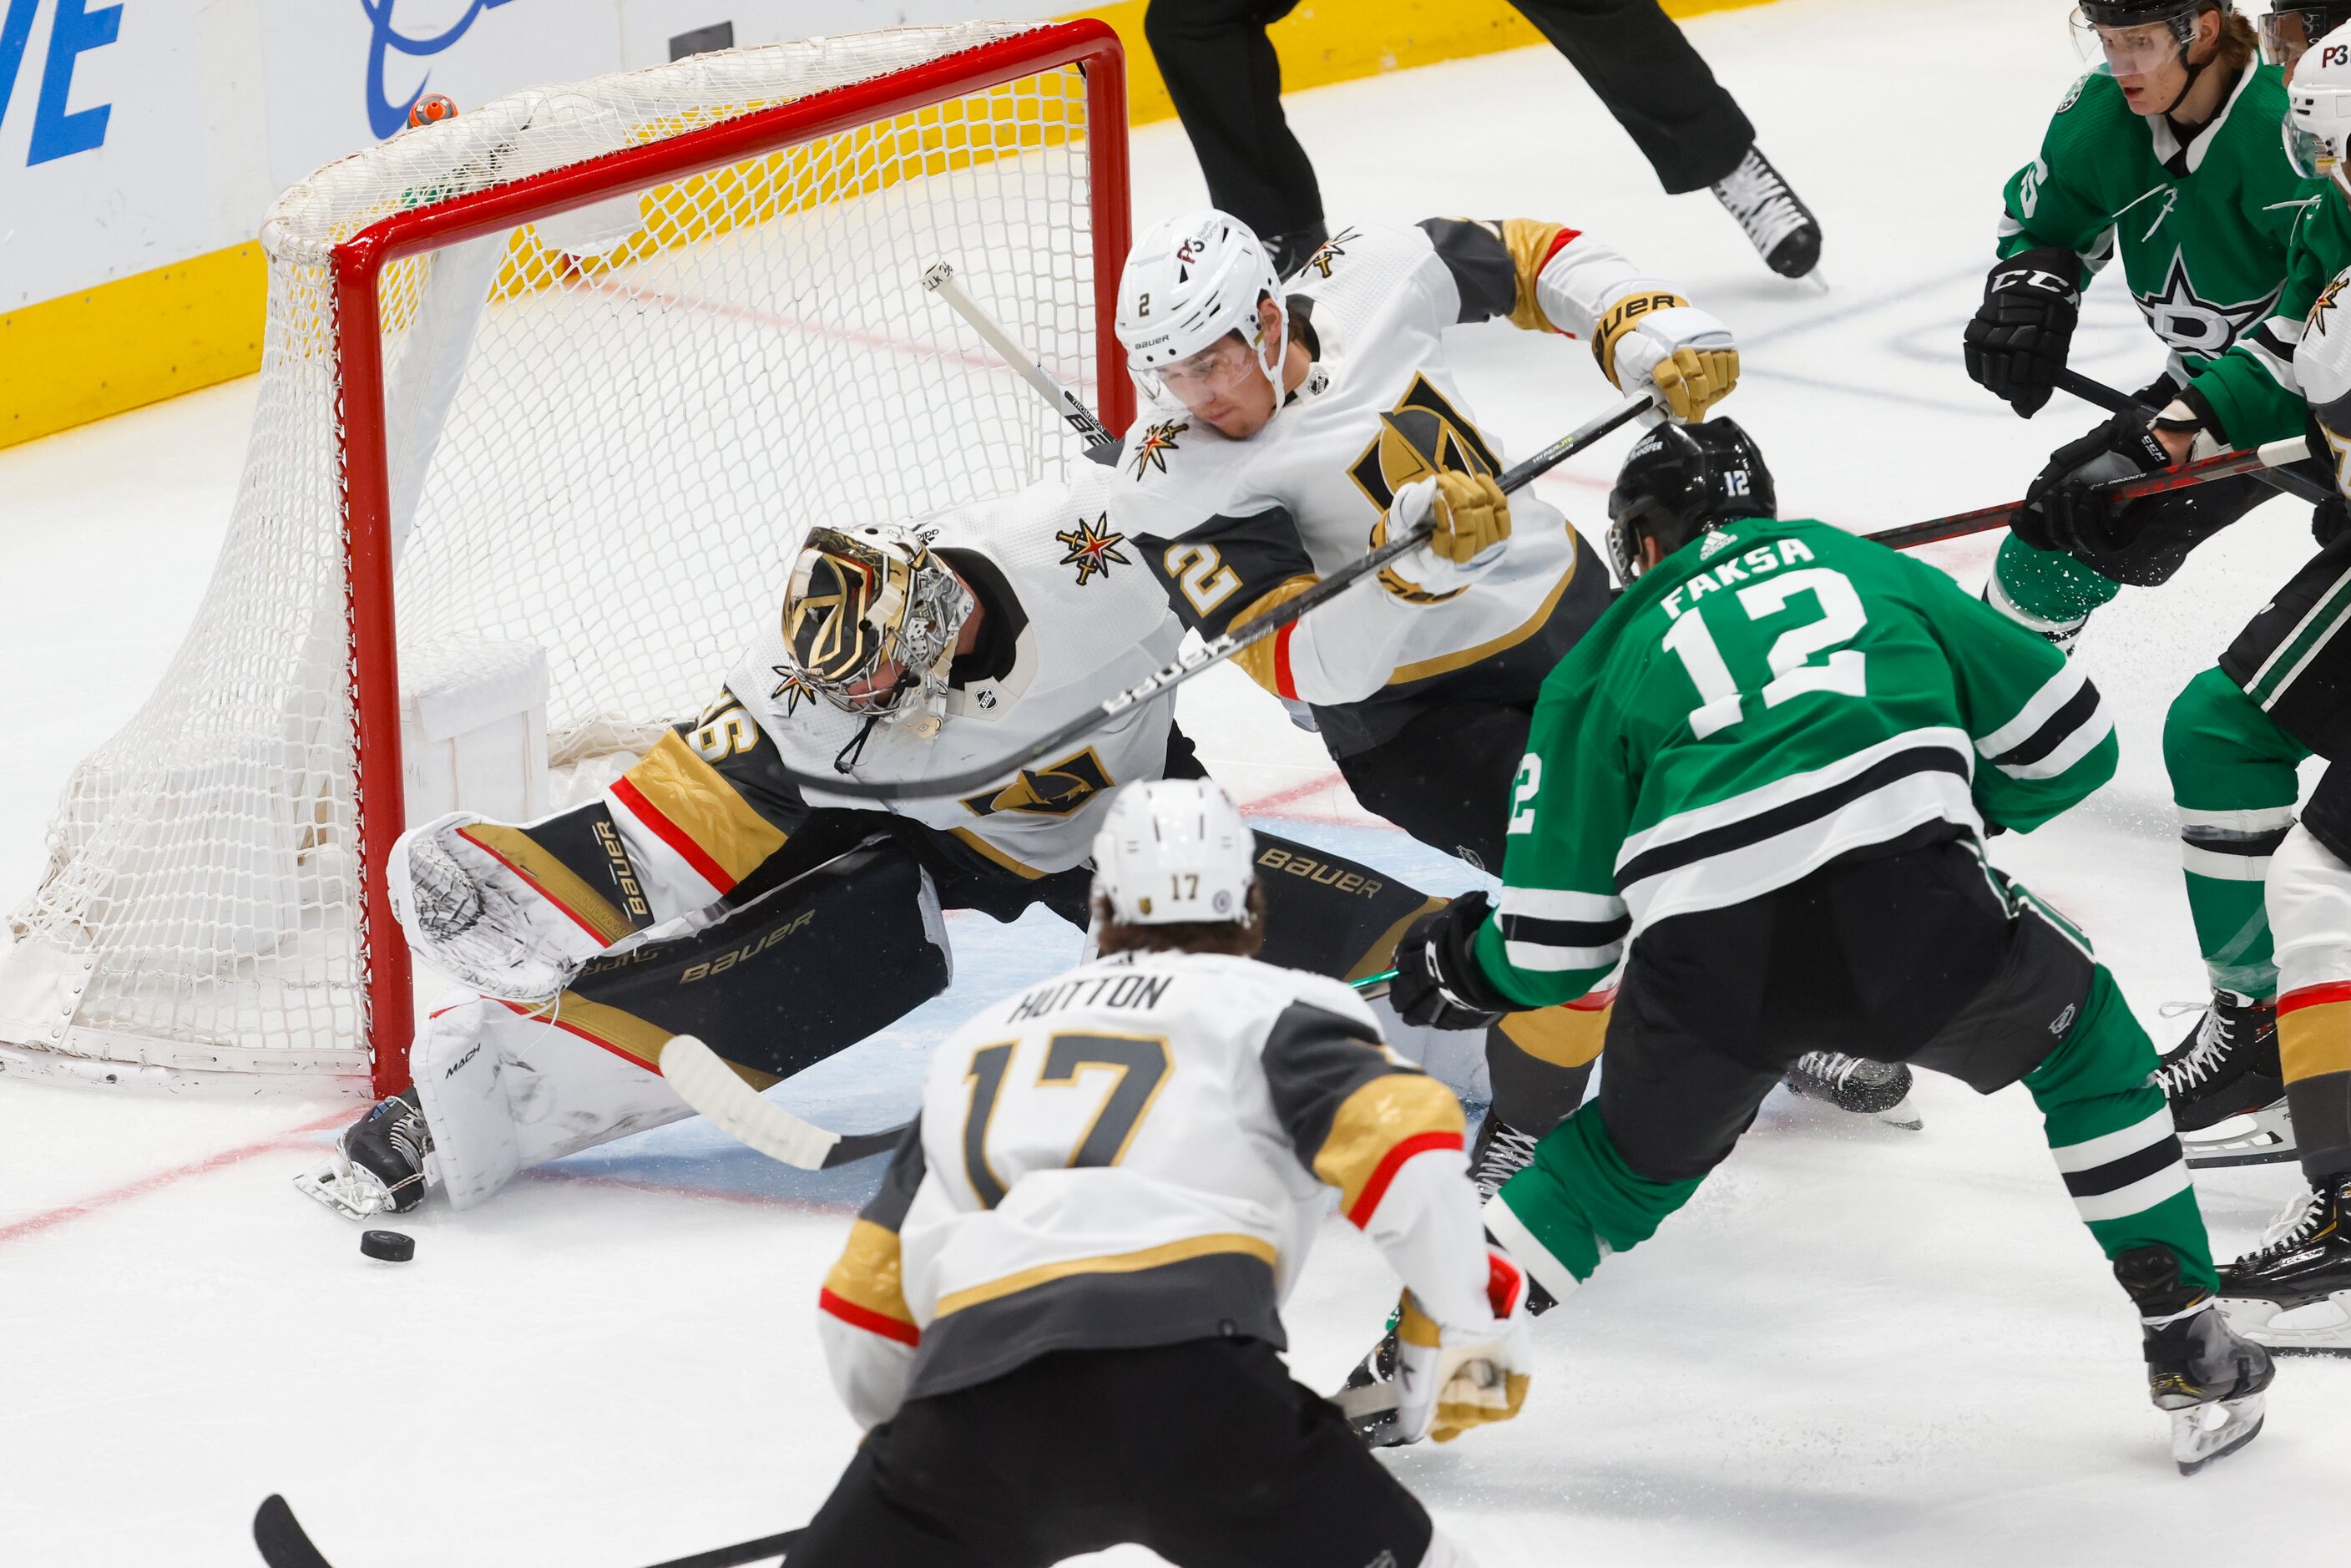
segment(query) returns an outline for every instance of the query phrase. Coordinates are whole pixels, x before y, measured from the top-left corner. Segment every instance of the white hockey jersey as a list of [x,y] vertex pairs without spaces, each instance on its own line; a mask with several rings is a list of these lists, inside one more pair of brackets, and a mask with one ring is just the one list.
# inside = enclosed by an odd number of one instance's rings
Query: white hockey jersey
[[[1310,376],[1265,430],[1245,440],[1228,439],[1173,402],[1147,405],[1126,436],[1110,511],[1112,525],[1142,552],[1186,623],[1214,636],[1291,598],[1336,568],[1362,558],[1396,488],[1431,471],[1421,455],[1383,421],[1390,413],[1447,468],[1499,475],[1506,466],[1499,445],[1478,426],[1445,357],[1443,332],[1454,324],[1506,316],[1524,327],[1589,335],[1615,302],[1664,289],[1600,242],[1554,225],[1432,220],[1413,227],[1346,227],[1315,254],[1291,298],[1293,329],[1316,348]],[[1282,697],[1312,705],[1330,747],[1342,756],[1380,743],[1428,704],[1458,694],[1533,702],[1542,678],[1610,601],[1606,569],[1555,507],[1522,488],[1510,499],[1514,530],[1504,558],[1467,590],[1436,602],[1417,602],[1364,584],[1242,656],[1253,678]]]
[[1382,1246],[1432,1318],[1465,1327],[1491,1322],[1482,1231],[1462,1149],[1463,1114],[1452,1093],[1387,1050],[1364,1001],[1341,983],[1237,956],[1128,952],[1079,968],[984,1010],[941,1046],[929,1065],[921,1115],[820,1292],[820,1322],[837,1386],[862,1424],[886,1419],[902,1400],[984,1383],[1051,1350],[1146,1346],[1229,1334],[1284,1344],[1277,1310],[1304,1262],[1333,1188],[1344,1215]]
[[1155,580],[1107,520],[1103,496],[1115,476],[1084,464],[1070,479],[1040,483],[1001,499],[959,507],[929,519],[937,552],[971,586],[986,614],[981,650],[956,662],[947,713],[933,735],[910,725],[868,724],[805,692],[792,678],[779,617],[772,607],[702,721],[665,738],[607,792],[604,800],[658,919],[703,906],[726,892],[780,846],[810,810],[828,807],[892,811],[950,834],[1001,870],[1033,880],[1086,861],[1101,812],[1117,785],[1162,775],[1173,717],[1172,695],[1142,706],[1056,756],[964,797],[879,803],[804,789],[772,772],[775,759],[806,775],[836,772],[865,781],[935,778],[1015,753],[1173,659],[1183,632]]

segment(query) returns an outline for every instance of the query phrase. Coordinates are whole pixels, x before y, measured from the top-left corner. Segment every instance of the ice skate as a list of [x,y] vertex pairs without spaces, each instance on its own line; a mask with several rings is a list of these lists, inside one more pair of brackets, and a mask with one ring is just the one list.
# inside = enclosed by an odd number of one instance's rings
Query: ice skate
[[1826,1101],[1853,1114],[1873,1116],[1891,1125],[1917,1131],[1924,1122],[1908,1100],[1914,1079],[1907,1064],[1881,1062],[1853,1055],[1825,1051],[1804,1053],[1789,1070],[1783,1082],[1793,1093]]
[[1503,1184],[1531,1163],[1541,1135],[1511,1126],[1489,1111],[1482,1123],[1469,1155],[1469,1170],[1482,1204],[1493,1197]]
[[2341,1176],[2296,1200],[2270,1229],[2260,1247],[2220,1270],[2220,1305],[2233,1328],[2256,1343],[2276,1350],[2351,1355],[2351,1230],[2345,1226],[2346,1207],[2351,1205],[2351,1176]]
[[1710,187],[1722,204],[1739,222],[1757,251],[1774,272],[1791,278],[1802,277],[1813,270],[1819,259],[1823,236],[1815,217],[1759,148],[1750,146],[1736,170]]
[[[2181,1043],[2164,1057],[2158,1071],[2191,1166],[2256,1164],[2294,1158],[2295,1151],[2285,1113],[2283,1074],[2278,1054],[2275,1006],[2221,988]],[[2240,1116],[2254,1118],[2249,1129],[2231,1126],[2213,1136],[2193,1139],[2186,1134],[2204,1132]]]
[[294,1178],[298,1189],[352,1220],[365,1219],[383,1211],[406,1212],[418,1207],[429,1187],[424,1163],[433,1151],[433,1141],[412,1087],[381,1101],[343,1133],[329,1163]]
[[1370,1353],[1350,1372],[1343,1386],[1329,1398],[1345,1415],[1360,1440],[1371,1448],[1406,1446],[1412,1440],[1399,1434],[1397,1391],[1394,1382],[1398,1352],[1397,1327],[1399,1313],[1392,1312],[1383,1335]]
[[2150,1399],[2170,1416],[2172,1456],[2182,1475],[2191,1475],[2249,1443],[2261,1430],[2266,1390],[2274,1376],[2270,1355],[2262,1346],[2238,1335],[2212,1298],[2179,1280],[2179,1258],[2166,1247],[2149,1246],[2127,1250],[2114,1260],[2115,1273],[2141,1311]]

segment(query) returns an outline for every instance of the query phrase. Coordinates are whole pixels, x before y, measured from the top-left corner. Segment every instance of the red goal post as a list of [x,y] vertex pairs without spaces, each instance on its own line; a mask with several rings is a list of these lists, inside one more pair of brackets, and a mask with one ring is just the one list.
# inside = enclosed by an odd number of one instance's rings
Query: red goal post
[[[773,66],[792,82],[838,68],[852,78],[758,106],[698,107],[687,62],[485,105],[521,130],[492,143],[473,113],[402,136],[474,135],[472,159],[424,176],[387,156],[372,200],[394,209],[308,255],[325,298],[287,305],[305,287],[279,235],[259,411],[230,543],[188,643],[140,716],[78,772],[50,837],[50,867],[0,956],[0,1066],[42,1065],[86,1079],[189,1084],[365,1075],[376,1094],[403,1087],[414,1012],[410,954],[390,913],[384,862],[408,814],[402,650],[488,641],[539,658],[550,757],[590,756],[578,734],[673,723],[698,710],[758,613],[779,535],[827,502],[919,511],[968,488],[1023,482],[1078,456],[1056,413],[925,308],[923,267],[951,258],[1029,332],[1043,331],[1115,431],[1134,408],[1112,322],[1130,228],[1123,51],[1110,27],[1090,21],[911,29],[707,57],[706,78]],[[655,690],[609,697],[607,643],[674,643]],[[340,543],[340,606],[270,586],[299,570],[320,527]],[[311,522],[299,452],[331,445],[331,517]],[[528,151],[544,125],[617,143],[580,159]],[[229,642],[247,619],[303,653],[296,664]],[[465,275],[475,272],[462,308],[442,319],[433,290]],[[340,643],[341,691],[305,685]],[[636,601],[622,620],[577,631],[610,601]],[[281,322],[305,309],[325,319],[319,342]],[[319,189],[356,179],[350,159],[313,177]],[[273,225],[312,191],[309,183],[282,199]],[[1016,454],[956,454],[965,441]],[[624,237],[594,232],[617,211]]]

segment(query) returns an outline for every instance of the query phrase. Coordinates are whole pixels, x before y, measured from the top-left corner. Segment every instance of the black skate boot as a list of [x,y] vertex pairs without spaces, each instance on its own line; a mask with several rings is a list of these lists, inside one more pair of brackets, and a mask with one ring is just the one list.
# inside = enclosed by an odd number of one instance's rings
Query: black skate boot
[[2220,1270],[2221,1306],[2232,1326],[2257,1343],[2276,1350],[2351,1355],[2351,1225],[2346,1225],[2346,1209],[2351,1209],[2351,1176],[2335,1177],[2307,1195],[2272,1228],[2260,1248]]
[[[2275,1006],[2222,988],[2181,1043],[2161,1060],[2158,1074],[2191,1166],[2261,1163],[2294,1158],[2277,1042]],[[2255,1130],[2250,1134],[2202,1139],[2186,1136],[2240,1116],[2255,1117]]]
[[1822,235],[1816,218],[1760,151],[1751,145],[1736,170],[1711,187],[1722,205],[1739,221],[1758,253],[1776,274],[1794,279],[1813,271],[1821,254]]
[[407,1212],[422,1202],[428,1186],[423,1163],[434,1147],[413,1086],[380,1102],[341,1135],[334,1158],[327,1165],[295,1179],[304,1193],[350,1218],[364,1219],[382,1211]]
[[2168,1248],[2152,1245],[2127,1250],[2114,1260],[2114,1272],[2141,1312],[2150,1400],[2171,1416],[2173,1457],[2182,1475],[2191,1475],[2251,1441],[2262,1429],[2265,1390],[2274,1376],[2267,1351],[2235,1333],[2211,1297],[2179,1280],[2179,1259]]
[[1469,1171],[1482,1204],[1494,1197],[1503,1184],[1531,1163],[1541,1135],[1513,1127],[1489,1111],[1482,1124],[1469,1155]]
[[1916,1131],[1924,1122],[1907,1103],[1914,1079],[1907,1064],[1884,1062],[1833,1051],[1806,1052],[1790,1068],[1783,1080],[1789,1089],[1799,1095],[1824,1100],[1853,1114],[1876,1116],[1889,1124]]

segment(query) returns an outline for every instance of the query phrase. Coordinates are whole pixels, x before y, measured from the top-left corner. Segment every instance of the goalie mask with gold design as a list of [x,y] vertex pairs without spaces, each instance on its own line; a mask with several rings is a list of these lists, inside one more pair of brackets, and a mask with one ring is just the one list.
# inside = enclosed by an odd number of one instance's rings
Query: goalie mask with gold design
[[785,650],[793,674],[810,693],[841,711],[894,723],[916,715],[943,713],[956,636],[975,607],[971,594],[928,546],[932,534],[899,524],[868,524],[846,530],[820,527],[810,530],[795,560],[781,614]]

